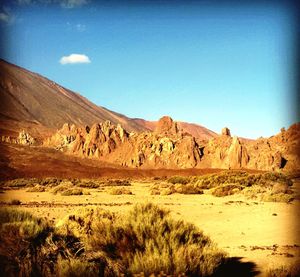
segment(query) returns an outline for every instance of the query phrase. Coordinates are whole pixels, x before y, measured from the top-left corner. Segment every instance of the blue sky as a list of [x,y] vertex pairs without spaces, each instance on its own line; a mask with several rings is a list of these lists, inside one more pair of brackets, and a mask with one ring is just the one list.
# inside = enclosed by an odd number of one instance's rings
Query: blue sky
[[[295,62],[295,17],[290,6],[274,2],[270,4],[263,2],[245,2],[242,6],[234,2],[223,3],[216,1],[163,1],[136,1],[105,2],[81,0],[21,0],[3,2],[0,13],[0,23],[2,38],[1,58],[38,73],[72,90],[80,93],[95,103],[131,117],[138,117],[150,120],[156,120],[164,115],[169,115],[176,120],[198,123],[218,132],[227,125],[233,134],[254,139],[260,136],[270,136],[279,132],[281,127],[287,127],[300,119],[296,117],[297,107],[294,100]],[[69,56],[72,54],[80,54],[81,56]]]

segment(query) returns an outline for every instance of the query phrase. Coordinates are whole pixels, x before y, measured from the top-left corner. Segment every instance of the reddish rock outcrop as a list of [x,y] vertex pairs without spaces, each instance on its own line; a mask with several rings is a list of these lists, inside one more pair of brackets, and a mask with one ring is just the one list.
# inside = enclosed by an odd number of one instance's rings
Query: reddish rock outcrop
[[264,170],[292,170],[299,169],[299,150],[300,124],[291,126],[288,130],[270,138],[263,138],[251,141],[230,136],[230,132],[228,128],[224,128],[221,135],[212,139],[199,141],[190,135],[186,135],[179,131],[174,121],[168,117],[163,117],[157,127],[155,132],[133,133],[129,133],[119,125],[115,126],[108,121],[99,124],[95,124],[91,127],[79,128],[65,124],[62,129],[50,138],[45,141],[44,145],[57,148],[70,154],[79,156],[99,159],[108,162],[130,167],[157,168],[190,168],[194,167],[207,168],[239,169],[244,168]]

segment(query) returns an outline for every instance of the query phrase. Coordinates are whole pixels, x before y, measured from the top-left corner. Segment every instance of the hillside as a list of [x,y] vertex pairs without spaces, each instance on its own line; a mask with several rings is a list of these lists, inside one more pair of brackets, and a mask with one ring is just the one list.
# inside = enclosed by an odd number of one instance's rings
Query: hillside
[[[0,134],[5,135],[16,135],[22,129],[30,130],[30,132],[36,136],[44,136],[50,132],[59,128],[65,123],[73,124],[80,126],[91,125],[109,120],[115,125],[120,124],[129,132],[154,131],[157,122],[148,121],[143,119],[132,119],[123,115],[100,106],[96,105],[78,93],[73,92],[42,76],[15,65],[9,63],[0,59],[0,93],[1,97],[0,106]],[[180,123],[182,129],[196,137],[203,139],[214,137],[215,133],[199,125],[186,123]]]
[[0,63],[0,91],[1,95],[0,110],[0,118],[3,120],[14,120],[20,122],[25,122],[50,128],[60,128],[66,122],[78,125],[89,125],[107,120],[115,124],[121,123],[128,131],[141,131],[145,129],[125,116],[111,111],[103,107],[97,106],[79,94],[73,92],[42,76],[1,60]]

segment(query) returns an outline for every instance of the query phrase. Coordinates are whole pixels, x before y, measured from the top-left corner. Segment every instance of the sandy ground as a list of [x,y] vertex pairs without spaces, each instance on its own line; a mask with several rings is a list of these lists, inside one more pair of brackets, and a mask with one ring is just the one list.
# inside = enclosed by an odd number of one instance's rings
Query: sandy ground
[[[23,204],[19,206],[28,210],[39,216],[46,217],[56,222],[78,207],[93,204],[115,212],[124,213],[132,208],[133,204],[138,203],[153,202],[170,209],[174,218],[181,219],[195,224],[214,240],[219,246],[233,257],[243,257],[243,261],[255,263],[262,276],[270,268],[277,268],[282,265],[289,266],[300,262],[300,224],[298,220],[300,215],[300,200],[296,200],[289,204],[283,203],[260,202],[246,199],[243,195],[228,196],[220,198],[207,194],[199,195],[184,195],[176,194],[165,196],[150,195],[149,188],[152,183],[134,182],[130,188],[134,195],[111,195],[105,190],[93,189],[89,190],[92,195],[72,196],[66,196],[54,195],[48,192],[34,193],[26,192],[26,190],[10,190],[0,194],[0,202],[8,202],[14,199],[19,199]],[[295,189],[300,189],[298,182]]]

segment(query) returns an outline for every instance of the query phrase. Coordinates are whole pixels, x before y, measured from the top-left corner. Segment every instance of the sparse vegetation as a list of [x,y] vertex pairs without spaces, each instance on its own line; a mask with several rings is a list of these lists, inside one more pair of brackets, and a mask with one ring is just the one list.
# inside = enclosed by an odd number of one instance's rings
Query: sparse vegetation
[[198,188],[198,187],[193,184],[184,184],[178,183],[174,184],[170,183],[162,182],[152,185],[150,188],[150,194],[153,195],[169,195],[174,193],[187,194],[202,194],[203,192],[203,190]]
[[238,193],[242,193],[249,198],[258,199],[262,201],[285,202],[291,202],[294,198],[293,193],[290,188],[292,185],[292,181],[286,176],[280,173],[265,173],[253,174],[242,171],[224,171],[224,172],[200,176],[189,177],[175,176],[168,179],[167,182],[160,182],[156,183],[150,187],[150,194],[155,195],[169,195],[174,193],[189,194],[202,194],[204,189],[213,195],[218,197],[222,197]]
[[10,201],[10,204],[13,205],[20,205],[21,203],[21,201],[17,199],[14,199]]
[[33,187],[31,187],[26,190],[28,192],[44,192],[46,189],[47,188],[38,184],[37,184]]
[[177,176],[173,176],[169,178],[168,181],[169,183],[176,184],[188,184],[190,182],[190,178],[189,177]]
[[224,184],[226,185],[221,185],[213,189],[212,190],[212,195],[219,197],[221,197],[236,194],[234,193],[239,193],[244,187],[240,185],[234,184]]
[[216,245],[195,226],[181,221],[176,221],[171,218],[169,212],[152,204],[136,205],[127,215],[121,217],[116,214],[96,208],[82,208],[54,226],[25,212],[15,209],[2,209],[0,216],[1,231],[0,236],[0,243],[1,267],[8,276],[14,275],[18,272],[26,276],[34,275],[38,276],[51,274],[58,276],[114,276],[138,274],[142,273],[146,275],[163,273],[171,275],[178,276],[183,273],[187,276],[210,276],[218,270],[226,261],[226,254],[217,249]]
[[61,192],[61,195],[64,196],[78,195],[82,195],[84,194],[82,189],[80,188],[70,188],[72,189],[68,189]]
[[296,265],[288,267],[284,266],[281,266],[277,268],[273,268],[268,270],[266,276],[269,277],[295,277],[299,276],[300,271],[300,267],[299,265]]
[[108,180],[105,184],[105,186],[129,186],[132,184],[127,180]]
[[110,189],[109,192],[112,195],[121,195],[123,194],[132,195],[131,189],[130,191],[128,188],[124,187],[114,187]]

